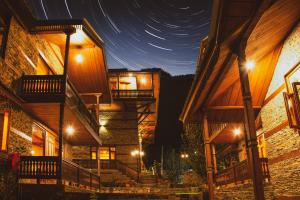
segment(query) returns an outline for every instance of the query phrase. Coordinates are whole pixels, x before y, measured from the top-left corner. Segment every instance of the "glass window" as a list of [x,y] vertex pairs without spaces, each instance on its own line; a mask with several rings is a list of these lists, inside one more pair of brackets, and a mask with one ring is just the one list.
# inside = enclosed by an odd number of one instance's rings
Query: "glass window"
[[8,137],[9,123],[9,113],[7,110],[6,112],[0,113],[0,142],[1,148],[0,150],[3,151],[7,151],[7,141]]
[[113,90],[118,90],[118,78],[116,77],[110,77],[110,88]]
[[114,147],[100,147],[100,159],[103,160],[115,160],[116,158],[116,148]]
[[97,152],[96,151],[92,151],[91,154],[91,158],[92,160],[96,160],[97,158]]
[[103,160],[109,160],[109,147],[100,147],[100,159]]
[[119,89],[122,90],[137,90],[137,84],[136,77],[120,77],[119,80]]

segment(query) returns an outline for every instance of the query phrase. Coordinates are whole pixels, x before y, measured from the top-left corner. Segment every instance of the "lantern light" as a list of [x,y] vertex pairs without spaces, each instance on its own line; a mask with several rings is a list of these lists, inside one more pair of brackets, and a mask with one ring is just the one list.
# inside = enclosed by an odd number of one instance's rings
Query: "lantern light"
[[234,135],[238,136],[239,135],[241,134],[241,129],[239,128],[235,128],[233,131]]
[[246,62],[246,66],[247,70],[252,70],[255,66],[255,62],[250,60]]
[[81,54],[77,54],[75,58],[76,62],[81,63],[83,62],[83,56]]
[[72,126],[68,126],[66,130],[66,131],[68,134],[69,135],[73,135],[75,131],[75,130]]

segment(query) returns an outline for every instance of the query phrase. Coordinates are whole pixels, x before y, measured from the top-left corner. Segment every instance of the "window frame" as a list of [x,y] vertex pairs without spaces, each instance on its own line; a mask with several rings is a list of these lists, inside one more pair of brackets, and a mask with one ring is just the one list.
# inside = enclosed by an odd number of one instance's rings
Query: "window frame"
[[[2,137],[0,141],[0,152],[7,153],[8,151],[9,138],[11,125],[11,110],[7,109],[3,109],[5,110],[0,110],[0,113],[3,114],[4,114],[4,120],[5,118],[5,113],[8,113],[7,131],[6,140],[6,146],[4,151],[2,148],[3,132],[1,133],[0,134],[2,134]],[[1,130],[4,131],[4,130],[5,129]]]
[[2,37],[0,45],[0,55],[3,60],[5,58],[5,54],[7,45],[9,29],[10,28],[11,16],[8,17],[4,17],[4,18],[5,19],[1,18],[4,25],[4,29],[2,35]]

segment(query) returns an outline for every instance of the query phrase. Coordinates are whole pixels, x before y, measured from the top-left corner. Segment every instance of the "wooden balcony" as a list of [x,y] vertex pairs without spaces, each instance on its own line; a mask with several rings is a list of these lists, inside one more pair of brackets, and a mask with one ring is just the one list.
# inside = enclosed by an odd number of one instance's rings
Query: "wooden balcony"
[[30,113],[38,118],[42,122],[57,133],[59,128],[59,105],[61,102],[65,102],[65,117],[64,115],[65,124],[72,123],[77,130],[80,130],[81,134],[78,134],[77,137],[69,138],[74,145],[98,144],[101,140],[98,138],[99,124],[96,119],[96,116],[89,111],[81,97],[71,82],[69,80],[65,86],[64,79],[62,75],[24,75],[20,80],[19,95],[24,101],[24,106],[28,111]]
[[154,97],[154,91],[150,89],[151,90],[112,90],[112,95],[114,99],[153,99]]
[[[232,183],[236,183],[241,182],[252,178],[249,171],[247,159],[233,166],[228,168],[221,171],[216,175],[215,180],[216,185],[224,185]],[[262,173],[262,178],[269,181],[270,180],[270,176],[268,166],[268,158],[260,158]]]
[[[53,156],[22,156],[20,159],[20,163],[18,177],[20,179],[35,179],[38,184],[43,180],[55,179],[59,179],[60,173],[59,157]],[[63,159],[62,168],[62,180],[67,183],[78,186],[82,186],[87,187],[91,189],[98,189],[100,186],[100,177],[92,173],[88,170],[72,162]]]

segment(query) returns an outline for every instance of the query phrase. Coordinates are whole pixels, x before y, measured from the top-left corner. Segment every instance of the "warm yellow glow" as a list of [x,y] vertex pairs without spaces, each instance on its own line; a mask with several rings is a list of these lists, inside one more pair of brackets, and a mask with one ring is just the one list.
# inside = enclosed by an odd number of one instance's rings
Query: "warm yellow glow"
[[131,73],[129,73],[128,76],[131,77],[134,75]]
[[4,116],[3,128],[2,139],[1,150],[4,151],[8,150],[7,149],[7,139],[8,135],[9,121],[9,114],[10,113],[6,112],[5,111]]
[[75,131],[75,130],[72,126],[68,126],[66,130],[68,134],[69,135],[73,135]]
[[246,62],[246,66],[247,70],[250,70],[254,68],[255,66],[255,62],[250,60]]
[[31,150],[31,155],[34,155],[35,153],[35,151],[33,150]]
[[235,128],[233,131],[234,135],[238,135],[237,136],[241,134],[241,132],[240,128]]
[[76,43],[77,45],[80,44],[84,42],[85,36],[84,32],[81,30],[77,30],[76,33],[72,34],[71,37],[71,43]]
[[181,158],[188,158],[190,156],[188,154],[184,153],[185,154],[181,154]]
[[81,54],[77,54],[75,57],[76,62],[81,63],[83,62],[83,56]]
[[147,82],[146,78],[141,78],[141,82],[142,84],[146,84]]

